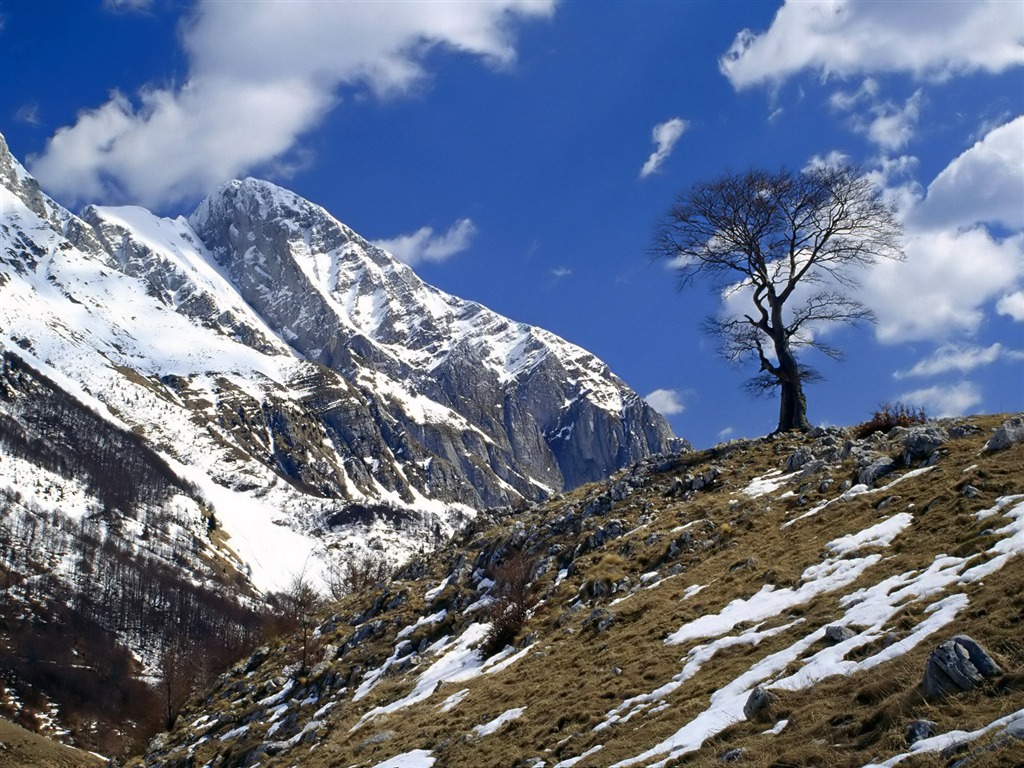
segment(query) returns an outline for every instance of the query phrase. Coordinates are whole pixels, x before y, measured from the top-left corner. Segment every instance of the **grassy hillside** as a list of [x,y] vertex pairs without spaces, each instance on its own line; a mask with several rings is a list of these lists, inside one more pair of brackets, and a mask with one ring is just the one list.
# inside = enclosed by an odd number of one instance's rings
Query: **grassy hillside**
[[4,719],[0,719],[0,768],[38,768],[44,765],[48,768],[99,768],[107,762],[92,754],[57,743],[38,734],[26,730]]
[[[838,429],[723,445],[711,450],[650,459],[613,478],[514,513],[481,517],[446,548],[403,569],[390,584],[331,606],[305,650],[300,638],[284,638],[259,650],[186,708],[173,731],[156,738],[139,766],[518,766],[703,765],[795,766],[928,765],[1013,766],[1024,759],[1024,444],[989,453],[982,446],[1006,417],[978,417],[868,436]],[[920,688],[929,655],[940,643],[962,633],[973,637],[1002,668],[972,690],[929,699]],[[927,719],[929,738],[908,746],[907,727]],[[757,685],[768,691],[766,708],[753,712],[747,703]]]

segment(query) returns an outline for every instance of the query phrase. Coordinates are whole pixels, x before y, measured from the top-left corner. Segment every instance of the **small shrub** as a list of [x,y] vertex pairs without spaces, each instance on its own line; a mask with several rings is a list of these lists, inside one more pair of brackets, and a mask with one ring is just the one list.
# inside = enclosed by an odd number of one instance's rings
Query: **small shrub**
[[533,602],[530,589],[530,579],[534,566],[534,561],[526,556],[522,551],[518,551],[502,564],[494,568],[492,576],[495,583],[491,593],[496,597],[488,613],[491,627],[481,646],[482,653],[486,657],[503,649],[508,645],[514,642],[524,626]]
[[368,553],[361,556],[337,556],[330,561],[326,570],[325,577],[329,593],[336,602],[348,595],[367,591],[390,580],[391,576],[391,566],[383,556]]
[[916,424],[926,423],[928,419],[924,408],[912,406],[899,402],[881,404],[869,420],[854,427],[854,437],[858,439],[864,438],[878,431],[887,432],[896,427],[906,427]]

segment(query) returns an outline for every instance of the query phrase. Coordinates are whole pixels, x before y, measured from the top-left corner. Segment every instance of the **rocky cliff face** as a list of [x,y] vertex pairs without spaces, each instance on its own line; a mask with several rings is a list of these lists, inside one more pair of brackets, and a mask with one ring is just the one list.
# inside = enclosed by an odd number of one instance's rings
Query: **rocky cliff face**
[[[509,501],[509,485],[518,494],[535,498],[539,489],[559,490],[606,476],[612,469],[673,446],[665,421],[591,355],[542,330],[508,320],[479,305],[450,296],[423,283],[406,265],[359,237],[320,208],[268,183],[250,179],[229,184],[201,205],[188,221],[245,301],[297,352],[376,392],[378,405],[425,454],[439,456],[471,480],[485,505]],[[408,405],[422,398],[456,415],[456,419],[419,418]]]

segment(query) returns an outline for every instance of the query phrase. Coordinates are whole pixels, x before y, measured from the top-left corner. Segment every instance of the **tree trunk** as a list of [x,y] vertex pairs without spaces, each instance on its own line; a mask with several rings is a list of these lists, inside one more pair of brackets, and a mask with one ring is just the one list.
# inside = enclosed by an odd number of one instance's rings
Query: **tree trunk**
[[806,413],[806,401],[802,386],[802,376],[796,359],[789,347],[788,339],[780,335],[773,339],[776,353],[779,363],[776,374],[781,385],[781,394],[779,423],[775,433],[781,433],[797,430],[805,433],[811,429]]
[[781,395],[779,423],[775,433],[781,433],[796,430],[803,432],[808,432],[812,428],[806,417],[806,402],[799,375],[794,382],[781,381]]

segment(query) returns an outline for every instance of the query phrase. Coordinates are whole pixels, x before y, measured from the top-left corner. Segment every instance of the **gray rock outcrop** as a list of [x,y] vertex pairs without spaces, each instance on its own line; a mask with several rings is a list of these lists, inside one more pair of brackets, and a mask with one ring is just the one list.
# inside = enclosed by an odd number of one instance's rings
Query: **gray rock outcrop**
[[1024,442],[1024,417],[1019,416],[1009,419],[1003,423],[986,443],[983,450],[990,453],[1008,448],[1012,445]]
[[1003,670],[976,641],[965,635],[958,635],[940,644],[930,655],[926,663],[925,672],[921,685],[922,692],[926,698],[933,699],[960,692],[972,690],[982,683],[984,679],[1001,675]]

